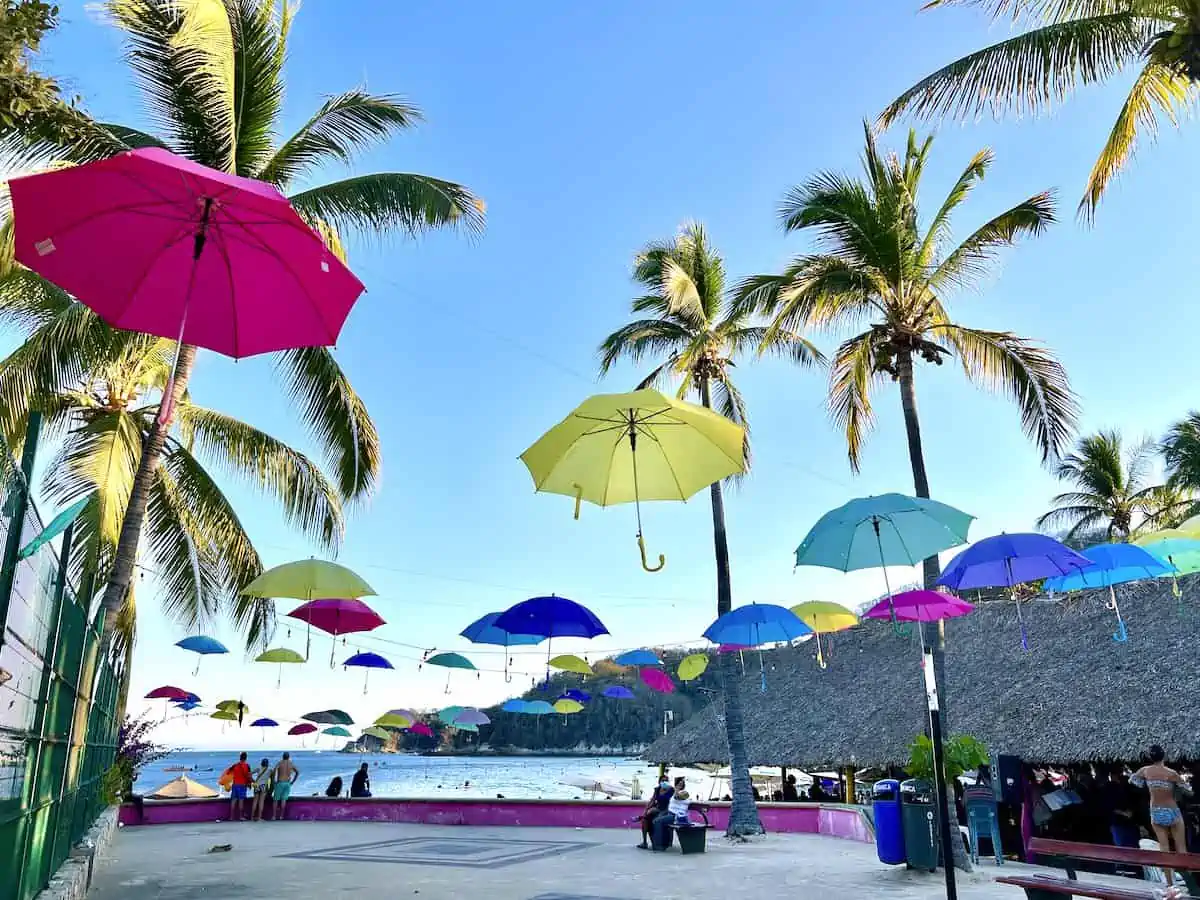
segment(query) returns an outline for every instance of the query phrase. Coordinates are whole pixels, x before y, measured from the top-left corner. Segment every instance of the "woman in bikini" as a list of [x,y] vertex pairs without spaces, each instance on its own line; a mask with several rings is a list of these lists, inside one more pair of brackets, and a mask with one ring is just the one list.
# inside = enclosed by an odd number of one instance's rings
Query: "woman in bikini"
[[[1187,852],[1184,821],[1177,802],[1177,792],[1191,794],[1191,788],[1181,777],[1178,772],[1165,765],[1165,752],[1161,746],[1155,744],[1149,748],[1150,764],[1141,768],[1130,777],[1131,784],[1148,789],[1150,819],[1162,851]],[[1164,866],[1168,885],[1174,884],[1174,872]]]

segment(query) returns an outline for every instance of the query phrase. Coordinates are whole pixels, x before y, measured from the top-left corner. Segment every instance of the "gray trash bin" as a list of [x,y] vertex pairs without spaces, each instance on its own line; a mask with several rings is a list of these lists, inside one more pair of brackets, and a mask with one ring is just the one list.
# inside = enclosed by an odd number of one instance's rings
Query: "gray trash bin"
[[936,871],[939,859],[939,838],[935,792],[933,783],[916,779],[900,783],[901,811],[906,862],[910,868]]

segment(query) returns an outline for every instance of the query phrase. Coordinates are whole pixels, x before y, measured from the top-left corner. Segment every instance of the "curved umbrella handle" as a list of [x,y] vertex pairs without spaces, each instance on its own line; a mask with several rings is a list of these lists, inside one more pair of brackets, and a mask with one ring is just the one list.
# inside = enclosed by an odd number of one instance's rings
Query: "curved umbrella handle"
[[1124,643],[1128,641],[1128,634],[1124,620],[1118,616],[1117,631],[1113,633],[1112,637],[1115,642]]
[[577,483],[573,483],[572,486],[575,490],[574,520],[579,520],[580,516],[583,487]]
[[817,652],[816,660],[820,669],[824,670],[828,668],[822,649],[820,639],[820,632],[815,633],[816,638]]
[[653,573],[659,571],[665,567],[665,556],[660,553],[658,566],[652,567],[648,564],[647,553],[643,536],[639,532],[637,539],[641,557],[641,563],[645,571]]

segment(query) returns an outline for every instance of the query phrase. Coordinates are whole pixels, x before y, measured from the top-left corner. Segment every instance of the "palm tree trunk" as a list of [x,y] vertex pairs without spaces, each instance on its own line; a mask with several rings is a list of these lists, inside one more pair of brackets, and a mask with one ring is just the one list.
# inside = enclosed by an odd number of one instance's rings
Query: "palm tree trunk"
[[[105,612],[104,633],[110,636],[114,632],[117,617],[125,601],[133,575],[150,492],[170,428],[170,422],[161,422],[157,416],[145,441],[125,512],[117,547],[102,602]],[[196,346],[184,344],[179,349],[171,394],[172,409],[177,408],[187,388],[197,352]]]
[[[739,675],[731,654],[718,654],[718,664],[721,677],[726,736],[730,755],[732,804],[726,834],[732,838],[764,833],[759,819],[749,772],[741,697],[738,688]],[[731,574],[724,508],[722,484],[719,480],[710,486],[717,579],[717,617],[730,611],[732,607]],[[702,404],[708,409],[712,409],[710,384],[707,377],[701,377]]]
[[[931,500],[923,449],[916,399],[912,356],[910,350],[897,354],[896,360],[908,446],[916,497]],[[931,649],[935,676],[939,691],[941,728],[948,733],[948,717],[945,700],[946,688],[944,653],[945,646],[943,621],[921,623],[923,645]],[[946,790],[943,800],[948,813],[948,821],[952,830],[951,848],[955,867],[970,872],[972,867],[957,831],[958,819],[952,790]],[[934,555],[923,561],[924,587],[929,590],[934,587],[941,573],[938,557]]]

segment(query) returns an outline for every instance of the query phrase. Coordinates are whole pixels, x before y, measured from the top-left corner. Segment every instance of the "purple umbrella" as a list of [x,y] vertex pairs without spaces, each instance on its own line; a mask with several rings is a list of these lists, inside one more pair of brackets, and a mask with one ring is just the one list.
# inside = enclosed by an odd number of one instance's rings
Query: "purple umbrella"
[[[1091,561],[1050,537],[1035,533],[1000,534],[983,539],[959,553],[949,564],[937,584],[960,592],[967,589],[989,587],[1011,587],[1020,584],[1072,573],[1091,565]],[[1023,649],[1029,650],[1027,631],[1021,614],[1019,601],[1016,601]]]
[[873,606],[863,614],[863,617],[888,620],[894,615],[897,620],[912,622],[928,622],[961,616],[970,612],[974,608],[971,604],[951,595],[929,590],[913,590],[894,595],[890,600],[886,598]]
[[603,696],[613,699],[633,699],[635,695],[629,688],[619,685],[615,685],[604,689]]

